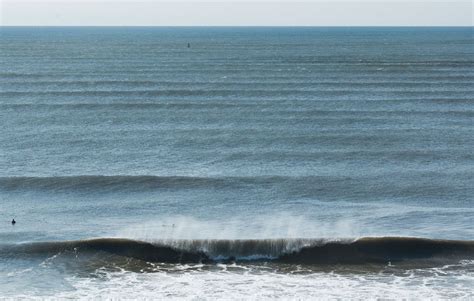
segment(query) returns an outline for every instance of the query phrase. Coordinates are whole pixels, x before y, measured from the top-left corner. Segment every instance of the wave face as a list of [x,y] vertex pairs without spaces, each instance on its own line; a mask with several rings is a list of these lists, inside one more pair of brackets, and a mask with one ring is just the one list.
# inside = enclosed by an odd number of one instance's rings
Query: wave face
[[233,261],[237,262],[260,261],[270,261],[278,263],[295,264],[383,264],[407,261],[444,264],[461,260],[469,260],[474,259],[474,241],[444,240],[436,240],[420,238],[396,237],[382,237],[380,238],[363,238],[355,240],[328,241],[312,239],[273,239],[251,240],[170,240],[151,243],[142,241],[114,238],[102,238],[86,240],[57,242],[45,242],[3,246],[0,250],[0,256],[16,257],[45,255],[50,256],[71,250],[74,254],[87,254],[106,253],[156,263],[213,263]]
[[332,242],[319,246],[306,247],[296,252],[280,256],[279,260],[290,263],[344,263],[348,264],[369,263],[378,263],[397,262],[407,260],[423,260],[440,259],[441,261],[451,259],[470,259],[474,258],[474,241],[435,240],[418,238],[394,237],[385,237],[383,238],[363,238],[347,244],[343,244],[336,242]]

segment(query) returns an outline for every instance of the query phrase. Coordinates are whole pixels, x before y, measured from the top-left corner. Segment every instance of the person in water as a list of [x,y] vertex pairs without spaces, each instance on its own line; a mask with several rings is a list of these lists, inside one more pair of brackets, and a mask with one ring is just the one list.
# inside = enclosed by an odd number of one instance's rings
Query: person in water
[[13,225],[17,224],[16,223],[15,219],[12,219],[11,224]]

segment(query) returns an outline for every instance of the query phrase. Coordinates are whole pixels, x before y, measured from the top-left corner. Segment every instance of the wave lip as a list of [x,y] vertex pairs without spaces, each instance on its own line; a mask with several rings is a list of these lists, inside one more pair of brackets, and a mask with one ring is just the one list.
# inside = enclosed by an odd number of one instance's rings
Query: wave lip
[[152,243],[148,242],[117,238],[102,238],[73,241],[45,242],[11,245],[0,247],[0,257],[6,256],[10,257],[44,255],[52,255],[67,251],[88,254],[106,253],[150,262],[163,263],[217,263],[223,261],[268,261],[289,264],[383,264],[407,261],[440,264],[474,259],[474,241],[450,240],[440,240],[420,238],[398,237],[368,237],[355,240],[328,241],[313,239],[283,239],[239,240],[163,240]]

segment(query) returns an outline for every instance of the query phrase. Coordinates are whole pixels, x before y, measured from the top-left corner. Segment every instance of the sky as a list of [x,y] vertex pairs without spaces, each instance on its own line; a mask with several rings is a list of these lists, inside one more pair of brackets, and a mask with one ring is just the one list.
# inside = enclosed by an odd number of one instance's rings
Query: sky
[[259,0],[255,1],[245,0],[174,0],[122,0],[118,1],[108,0],[0,0],[0,25],[5,26],[473,26],[473,3],[469,0],[364,0],[310,0],[302,1],[280,0]]

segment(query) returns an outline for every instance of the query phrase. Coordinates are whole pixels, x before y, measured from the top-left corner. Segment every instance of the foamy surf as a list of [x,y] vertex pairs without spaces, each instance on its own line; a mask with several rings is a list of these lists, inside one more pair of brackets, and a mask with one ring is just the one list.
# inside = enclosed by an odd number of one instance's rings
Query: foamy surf
[[[218,299],[235,300],[249,299],[254,300],[265,300],[284,299],[288,300],[329,299],[392,299],[396,300],[403,299],[455,299],[468,300],[474,297],[471,285],[474,281],[474,262],[465,262],[457,265],[457,270],[453,270],[453,266],[447,266],[436,269],[408,270],[400,274],[393,274],[389,269],[376,272],[355,274],[347,273],[326,273],[322,272],[308,273],[276,273],[271,270],[259,270],[255,268],[240,268],[236,266],[223,265],[219,270],[210,272],[203,269],[199,270],[189,269],[179,273],[130,273],[122,271],[113,272],[99,271],[96,278],[77,278],[71,279],[75,290],[68,294],[64,293],[58,296],[78,297],[86,295],[103,295],[113,298],[157,298],[214,300]],[[453,289],[452,283],[461,283]],[[423,281],[415,281],[419,277],[423,277]]]

